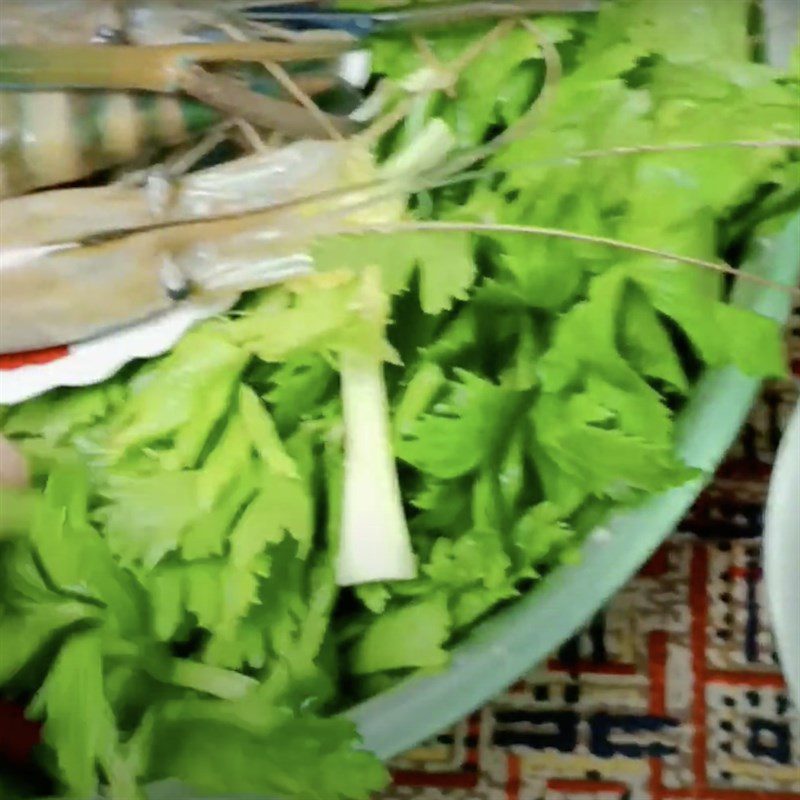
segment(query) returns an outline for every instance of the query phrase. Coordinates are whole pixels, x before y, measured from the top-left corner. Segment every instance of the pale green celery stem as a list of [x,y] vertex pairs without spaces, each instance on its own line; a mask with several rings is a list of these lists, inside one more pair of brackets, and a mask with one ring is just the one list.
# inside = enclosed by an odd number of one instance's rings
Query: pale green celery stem
[[146,800],[146,793],[139,783],[139,775],[130,771],[129,766],[115,754],[110,754],[100,761],[102,768],[106,775],[108,786],[103,795],[108,797],[108,800]]
[[236,672],[181,658],[171,658],[151,671],[158,680],[178,686],[191,689],[226,700],[237,700],[242,698],[259,685],[257,680]]
[[433,168],[443,163],[445,159],[455,146],[456,140],[450,128],[441,119],[433,119],[425,127],[411,142],[408,146],[387,160],[381,168],[381,174],[385,179],[407,176],[412,177],[419,173]]
[[391,444],[389,412],[383,373],[383,363],[379,354],[352,348],[341,352],[341,380],[345,430],[344,490],[342,522],[336,565],[336,583],[344,586],[386,580],[407,580],[416,576],[416,566],[402,504],[398,479]]
[[[416,577],[416,565],[402,503],[392,444],[392,436],[380,348],[344,347],[340,354],[341,389],[345,434],[344,481],[341,527],[335,567],[337,585],[346,586],[388,580],[409,580]],[[440,164],[456,142],[447,124],[435,119],[416,137],[411,145],[386,163],[380,171],[385,179],[410,176]],[[369,278],[365,277],[365,288],[369,288]],[[380,290],[377,284],[372,290],[379,294]]]
[[153,731],[154,715],[152,708],[147,711],[135,732],[123,744],[116,735],[107,741],[105,750],[99,760],[107,782],[102,797],[108,800],[147,800],[147,795],[139,780],[146,771]]

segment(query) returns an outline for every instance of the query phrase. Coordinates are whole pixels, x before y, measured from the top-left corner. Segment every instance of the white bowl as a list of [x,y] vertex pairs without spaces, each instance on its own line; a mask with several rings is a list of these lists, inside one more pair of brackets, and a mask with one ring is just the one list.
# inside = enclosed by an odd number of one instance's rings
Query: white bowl
[[766,507],[764,553],[766,588],[778,653],[791,697],[796,705],[800,705],[800,402],[793,413],[777,454]]

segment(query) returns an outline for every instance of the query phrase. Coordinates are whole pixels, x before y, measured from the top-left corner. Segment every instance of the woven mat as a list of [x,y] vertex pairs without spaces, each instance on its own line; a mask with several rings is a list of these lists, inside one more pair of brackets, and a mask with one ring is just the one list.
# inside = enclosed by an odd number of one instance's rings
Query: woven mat
[[[580,636],[569,642],[547,662],[472,716],[394,763],[395,784],[380,800],[751,800],[800,800],[800,714],[790,707],[777,663],[765,603],[760,563],[762,512],[775,448],[797,397],[797,383],[788,381],[767,385],[744,430],[717,477],[673,537]],[[795,315],[789,342],[793,371],[800,378],[800,315]]]

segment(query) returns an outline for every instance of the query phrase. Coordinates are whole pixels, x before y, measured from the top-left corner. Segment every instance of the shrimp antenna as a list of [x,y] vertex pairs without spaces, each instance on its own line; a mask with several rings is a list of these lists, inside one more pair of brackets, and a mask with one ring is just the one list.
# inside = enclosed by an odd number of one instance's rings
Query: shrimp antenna
[[557,228],[539,226],[495,223],[454,222],[442,221],[419,221],[366,226],[342,231],[342,235],[363,235],[373,233],[405,233],[423,231],[445,233],[464,233],[506,235],[523,235],[545,237],[601,246],[641,255],[651,256],[678,263],[695,266],[740,278],[769,288],[783,291],[800,298],[800,288],[786,285],[749,273],[745,273],[727,264],[681,255],[675,253],[612,238],[579,233]]
[[[726,263],[697,258],[609,237],[603,237],[544,226],[462,221],[412,221],[355,226],[345,221],[341,226],[319,230],[317,236],[337,236],[423,232],[489,234],[534,236],[565,240],[614,249],[630,253],[660,258],[675,263],[685,264],[728,275],[800,298],[800,288],[786,285],[763,277],[742,271]],[[800,149],[800,140],[778,140],[771,142],[738,140],[724,143],[691,143],[657,146],[627,146],[605,150],[589,150],[560,159],[561,163],[573,163],[581,157],[591,159],[618,156],[646,155],[664,152],[696,152],[719,147],[744,148],[784,148]],[[328,226],[335,219],[343,219],[355,212],[396,196],[396,191],[386,191],[337,208],[328,212]],[[468,172],[433,184],[431,188],[470,179]],[[280,236],[282,241],[309,238],[302,233]],[[506,171],[505,170],[473,170],[472,177]],[[300,204],[306,202],[303,197],[294,202]],[[543,159],[545,163],[554,159]]]
[[[76,241],[52,241],[47,244],[82,247],[111,241],[140,233],[174,228],[205,227],[215,223],[240,222],[302,208],[327,200],[358,198],[358,203],[340,207],[341,213],[346,214],[382,200],[392,199],[400,194],[412,194],[451,186],[470,181],[505,174],[511,166],[516,169],[552,166],[572,166],[584,160],[596,160],[613,157],[654,155],[672,152],[698,152],[721,149],[775,149],[800,150],[800,139],[778,139],[774,140],[737,140],[702,143],[682,143],[658,145],[634,145],[573,152],[558,156],[550,156],[506,163],[501,167],[487,166],[451,174],[449,167],[435,167],[422,171],[415,177],[404,176],[382,177],[300,196],[285,202],[249,209],[245,211],[187,220],[170,220],[114,229]],[[363,193],[375,189],[384,190],[364,200]]]

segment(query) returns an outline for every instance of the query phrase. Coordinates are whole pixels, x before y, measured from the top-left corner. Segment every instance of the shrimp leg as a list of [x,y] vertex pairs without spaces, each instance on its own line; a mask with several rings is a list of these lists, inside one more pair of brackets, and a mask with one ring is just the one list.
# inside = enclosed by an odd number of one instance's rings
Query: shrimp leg
[[0,46],[0,89],[25,90],[70,90],[79,89],[138,90],[165,93],[181,92],[183,79],[190,66],[227,63],[293,62],[333,58],[352,48],[350,43],[341,41],[288,43],[284,42],[243,41],[239,42],[198,43],[147,46],[117,45],[98,46],[94,45]]

